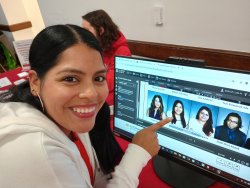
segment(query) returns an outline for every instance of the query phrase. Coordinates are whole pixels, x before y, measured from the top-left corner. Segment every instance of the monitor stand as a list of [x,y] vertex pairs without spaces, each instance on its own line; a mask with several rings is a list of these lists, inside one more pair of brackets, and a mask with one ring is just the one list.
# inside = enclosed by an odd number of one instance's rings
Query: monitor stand
[[165,182],[170,185],[176,188],[205,188],[214,183],[215,182],[214,180],[207,177],[179,164],[169,159],[164,158],[158,155],[153,158],[153,164],[154,170],[157,176]]

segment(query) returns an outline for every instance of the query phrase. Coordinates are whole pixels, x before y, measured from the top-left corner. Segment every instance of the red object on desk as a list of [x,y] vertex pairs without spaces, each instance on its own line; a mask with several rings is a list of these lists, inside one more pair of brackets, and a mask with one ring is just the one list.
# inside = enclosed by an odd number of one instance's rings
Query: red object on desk
[[23,77],[20,77],[17,75],[23,72],[27,72],[25,71],[20,67],[17,68],[7,72],[1,73],[0,74],[0,79],[5,78],[5,77],[8,78],[8,79],[11,83],[12,84],[7,86],[1,87],[1,84],[0,87],[0,91],[4,91],[9,89],[15,85],[14,83],[19,80],[23,79],[27,80],[28,79],[28,75]]

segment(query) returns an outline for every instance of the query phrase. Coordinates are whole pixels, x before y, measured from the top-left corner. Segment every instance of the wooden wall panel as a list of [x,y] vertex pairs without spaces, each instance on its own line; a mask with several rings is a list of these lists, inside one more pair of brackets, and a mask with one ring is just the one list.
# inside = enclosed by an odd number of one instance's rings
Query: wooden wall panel
[[27,22],[23,22],[11,25],[6,25],[0,24],[0,30],[11,32],[13,32],[25,29],[30,28],[32,27],[32,23],[29,21],[25,21]]
[[151,58],[162,59],[166,59],[170,56],[175,56],[180,57],[197,59],[201,59],[205,60],[207,66],[211,66],[229,68],[242,70],[246,70],[250,71],[250,53],[238,52],[222,50],[210,49],[205,48],[201,48],[182,46],[165,44],[146,42],[142,41],[128,40],[129,47],[133,55],[143,56]]

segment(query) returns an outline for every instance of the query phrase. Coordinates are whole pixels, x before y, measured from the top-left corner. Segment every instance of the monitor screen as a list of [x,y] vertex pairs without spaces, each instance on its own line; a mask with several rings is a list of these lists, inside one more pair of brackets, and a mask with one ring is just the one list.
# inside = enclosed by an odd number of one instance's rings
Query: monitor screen
[[250,76],[249,72],[231,70],[211,67],[176,64],[169,60],[164,61],[131,57],[115,56],[115,94],[114,117],[114,130],[117,135],[130,140],[136,132],[166,117],[173,117],[172,122],[163,126],[157,133],[160,146],[160,155],[166,158],[170,156],[177,161],[181,161],[182,166],[186,164],[226,181],[241,186],[246,187],[250,187],[250,148],[249,144],[250,136]]

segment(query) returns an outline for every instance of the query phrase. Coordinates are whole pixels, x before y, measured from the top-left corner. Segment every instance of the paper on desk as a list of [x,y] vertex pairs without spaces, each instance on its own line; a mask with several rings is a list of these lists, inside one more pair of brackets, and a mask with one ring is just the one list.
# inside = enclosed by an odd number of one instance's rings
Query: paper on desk
[[27,80],[24,79],[20,79],[16,81],[15,80],[14,85],[18,85]]
[[22,72],[18,74],[17,74],[19,78],[26,77],[28,76],[28,73],[26,72]]
[[0,88],[5,87],[11,85],[12,85],[12,84],[8,78],[6,77],[2,78],[0,80]]
[[25,40],[13,41],[13,44],[19,60],[21,65],[24,70],[28,70],[30,68],[29,59],[29,54],[30,46],[32,42],[33,39],[29,39]]

